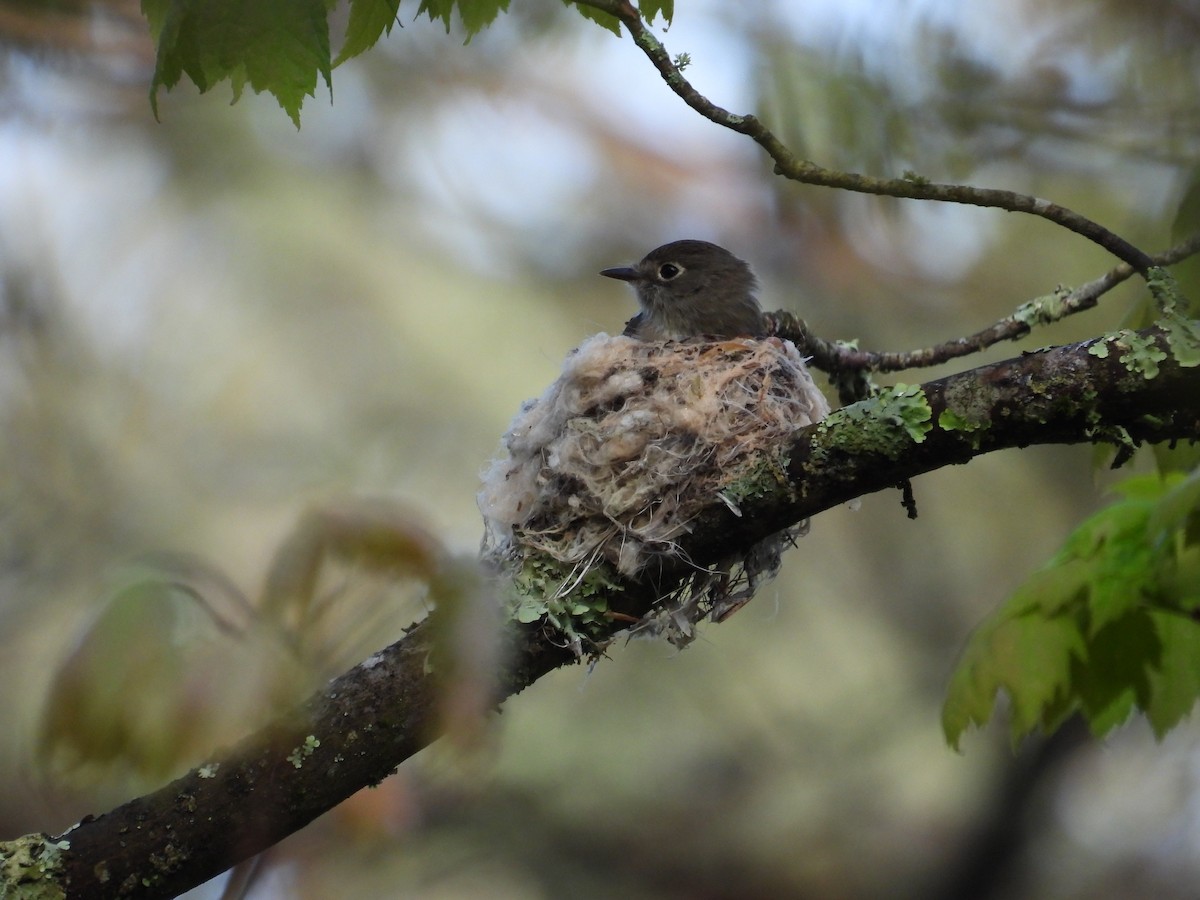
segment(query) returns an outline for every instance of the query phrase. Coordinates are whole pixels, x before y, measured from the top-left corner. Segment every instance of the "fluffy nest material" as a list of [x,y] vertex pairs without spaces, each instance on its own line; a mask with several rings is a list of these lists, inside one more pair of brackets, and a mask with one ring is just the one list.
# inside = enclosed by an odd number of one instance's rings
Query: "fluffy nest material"
[[[602,559],[626,576],[637,578],[657,555],[681,555],[678,542],[698,512],[721,499],[737,512],[738,497],[779,463],[779,449],[793,432],[823,418],[830,409],[793,344],[776,338],[723,340],[718,342],[650,342],[598,334],[567,356],[561,376],[539,399],[526,402],[504,438],[503,451],[484,472],[479,504],[486,523],[484,556],[508,569],[534,554],[552,558],[573,574],[560,589],[565,593]],[[778,570],[780,552],[796,536],[794,530],[770,538],[740,557],[702,573],[663,604],[659,623],[644,623],[680,643],[691,638],[691,627],[705,614],[722,617],[745,602],[757,582]]]

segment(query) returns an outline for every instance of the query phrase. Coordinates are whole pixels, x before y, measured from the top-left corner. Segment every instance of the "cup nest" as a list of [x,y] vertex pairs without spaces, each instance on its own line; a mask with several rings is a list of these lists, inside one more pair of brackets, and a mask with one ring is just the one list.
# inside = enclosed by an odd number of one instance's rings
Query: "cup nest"
[[[478,502],[485,521],[483,555],[503,568],[518,567],[531,556],[554,559],[577,581],[603,559],[627,578],[637,579],[658,556],[682,556],[678,543],[700,511],[721,500],[737,512],[740,499],[762,489],[762,478],[782,477],[782,450],[794,432],[827,416],[829,408],[793,343],[776,338],[656,343],[599,334],[586,341],[565,359],[562,374],[539,399],[525,402],[503,439],[502,451],[485,470]],[[701,573],[664,608],[669,619],[697,621],[704,613],[718,617],[745,602],[743,590],[777,571],[781,551],[796,534],[791,529]]]

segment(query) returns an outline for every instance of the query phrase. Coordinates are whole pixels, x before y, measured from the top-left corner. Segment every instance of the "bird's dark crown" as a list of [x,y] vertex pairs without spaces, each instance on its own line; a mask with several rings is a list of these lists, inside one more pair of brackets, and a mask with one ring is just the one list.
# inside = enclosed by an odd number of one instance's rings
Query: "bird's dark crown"
[[[726,249],[707,241],[687,239],[668,243],[649,252],[636,268],[641,280],[667,285],[688,273],[734,282],[744,287],[747,292],[752,292],[756,286],[756,280],[748,265]],[[689,282],[695,279],[684,278]]]

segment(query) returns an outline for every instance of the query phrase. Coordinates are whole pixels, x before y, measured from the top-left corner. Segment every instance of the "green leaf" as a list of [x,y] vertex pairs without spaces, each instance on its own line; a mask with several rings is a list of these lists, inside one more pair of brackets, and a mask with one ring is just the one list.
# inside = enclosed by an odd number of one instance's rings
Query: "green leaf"
[[173,88],[184,74],[203,92],[227,78],[233,85],[236,99],[245,83],[257,92],[267,91],[273,94],[298,127],[300,110],[305,96],[314,96],[318,73],[331,86],[331,66],[326,4],[321,0],[256,0],[252,4],[234,0],[149,0],[143,7],[159,33],[156,69],[150,88],[151,105],[157,117],[157,94],[159,87]]
[[668,26],[673,21],[673,12],[674,0],[643,0],[639,5],[639,10],[642,17],[648,24],[652,24],[657,15],[661,15]]
[[453,0],[423,0],[418,10],[418,15],[425,13],[431,21],[441,20],[448,34],[450,30],[454,4]]
[[1029,732],[1040,723],[1045,727],[1057,725],[1058,711],[1050,718],[1047,711],[1063,709],[1061,701],[1071,682],[1071,661],[1084,655],[1084,641],[1076,621],[1066,616],[1043,617],[1032,613],[988,623],[973,635],[962,660],[952,678],[942,713],[943,730],[949,743],[957,750],[962,735],[968,727],[982,725],[992,716],[997,692],[1002,689],[1009,695],[1012,705],[1012,731],[1014,739]]
[[458,9],[468,36],[472,36],[493,22],[501,12],[507,12],[510,0],[458,0]]
[[1087,563],[1089,632],[1094,635],[1111,622],[1121,617],[1145,599],[1153,576],[1156,551],[1147,541],[1147,523],[1154,504],[1146,501],[1130,499],[1113,505],[1090,518],[1070,537],[1064,550],[1057,559],[1080,559]]
[[1146,673],[1150,694],[1144,709],[1156,736],[1160,739],[1190,712],[1200,694],[1200,622],[1185,616],[1154,611],[1150,615],[1161,643],[1159,664]]
[[336,66],[370,49],[385,34],[389,34],[397,21],[400,0],[351,0],[350,13],[343,45],[332,65]]
[[141,11],[147,19],[151,35],[157,41],[160,35],[170,7],[170,0],[141,0]]
[[1164,314],[1160,322],[1164,329],[1168,343],[1176,361],[1181,367],[1190,368],[1200,365],[1200,322],[1181,315],[1177,309],[1173,308]]
[[564,0],[569,6],[573,5],[583,17],[594,22],[619,37],[621,36],[621,21],[611,14],[586,5],[575,3],[570,0]]
[[452,14],[456,7],[469,41],[469,39],[493,21],[502,11],[507,11],[510,0],[423,0],[417,14],[425,13],[433,21],[442,21],[448,33],[450,31]]
[[1200,544],[1188,543],[1178,548],[1174,556],[1173,565],[1165,566],[1159,589],[1162,605],[1173,611],[1190,614],[1200,610]]
[[1190,532],[1200,514],[1200,470],[1195,470],[1186,479],[1177,476],[1163,480],[1169,488],[1156,505],[1147,523],[1148,534],[1154,541],[1164,541],[1169,532],[1183,530],[1189,533],[1189,541],[1200,540],[1200,535],[1190,537]]
[[1033,611],[1043,616],[1050,616],[1078,606],[1084,600],[1091,577],[1091,568],[1084,560],[1074,559],[1062,560],[1056,557],[1054,564],[1032,574],[1005,606],[1002,615],[1010,617]]
[[[665,25],[669,27],[673,20],[674,12],[674,0],[642,0],[638,6],[638,11],[642,19],[648,24],[653,24],[655,19],[661,15]],[[621,33],[621,22],[616,16],[583,3],[575,3],[571,0],[563,0],[569,5],[573,5],[583,17],[599,24],[606,29],[619,37]]]
[[1013,700],[1012,731],[1016,738],[1038,725],[1047,729],[1078,708],[1095,734],[1102,735],[1124,722],[1135,709],[1144,710],[1159,736],[1193,707],[1200,684],[1200,472],[1187,477],[1150,475],[1128,479],[1115,489],[1123,498],[1082,523],[1047,567],[1029,578],[1002,609],[973,636],[952,681],[942,718],[948,740],[955,746],[966,728],[984,723],[993,713],[995,695],[1002,687]]
[[1079,697],[1082,710],[1094,735],[1100,738],[1127,720],[1135,707],[1146,708],[1150,699],[1149,670],[1160,665],[1162,645],[1149,613],[1139,610],[1109,623],[1095,634],[1088,643],[1086,660],[1076,659],[1072,661],[1072,690]]

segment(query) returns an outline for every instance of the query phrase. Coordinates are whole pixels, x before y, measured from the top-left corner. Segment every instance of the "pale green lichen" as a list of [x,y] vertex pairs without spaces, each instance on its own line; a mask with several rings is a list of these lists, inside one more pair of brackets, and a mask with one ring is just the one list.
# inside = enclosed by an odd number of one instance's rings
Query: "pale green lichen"
[[1162,314],[1155,323],[1161,330],[1170,353],[1158,347],[1154,337],[1126,329],[1105,335],[1088,347],[1088,353],[1102,359],[1108,358],[1110,347],[1122,351],[1119,359],[1129,372],[1140,374],[1149,379],[1157,377],[1160,363],[1171,357],[1179,366],[1187,368],[1200,366],[1200,321],[1189,318],[1180,311],[1188,307],[1181,295],[1176,282],[1169,272],[1158,266],[1148,271],[1147,284]]
[[1159,374],[1159,364],[1168,358],[1169,354],[1158,347],[1153,336],[1126,329],[1105,336],[1088,347],[1088,353],[1102,359],[1108,358],[1111,347],[1121,352],[1118,359],[1129,372],[1141,375],[1149,381]]
[[0,844],[0,900],[56,900],[66,895],[59,881],[62,875],[63,853],[70,848],[69,840],[55,841],[43,834],[30,834]]
[[1062,318],[1070,311],[1067,301],[1071,295],[1071,291],[1060,284],[1052,293],[1035,298],[1021,305],[1012,316],[1014,320],[1023,324],[1031,329],[1036,326],[1050,324]]
[[1124,351],[1118,360],[1132,373],[1141,373],[1147,380],[1155,378],[1159,372],[1159,364],[1168,358],[1168,353],[1158,347],[1153,337],[1133,332],[1123,341]]
[[723,486],[719,492],[722,500],[740,516],[739,506],[743,501],[763,498],[781,489],[788,491],[790,498],[795,492],[787,473],[787,468],[790,461],[787,454],[765,454],[760,456],[751,464],[746,466]]
[[1188,368],[1200,365],[1200,322],[1180,315],[1174,307],[1166,312],[1158,324],[1163,328],[1166,340],[1177,363],[1182,367]]
[[983,433],[989,428],[991,423],[987,420],[981,420],[968,416],[960,414],[951,409],[944,409],[938,418],[938,427],[942,430],[948,432],[957,432],[968,438],[972,447],[977,449],[980,445]]
[[220,763],[213,762],[201,766],[197,771],[198,777],[202,779],[210,779],[215,777],[220,767]]
[[302,768],[304,761],[313,754],[320,745],[320,740],[313,735],[308,735],[303,744],[298,746],[288,755],[287,759],[294,767],[298,769]]
[[921,386],[898,384],[893,387],[883,389],[874,397],[850,405],[834,412],[824,419],[818,427],[818,435],[825,437],[836,435],[835,443],[828,449],[838,449],[852,455],[867,453],[881,454],[896,459],[913,443],[922,443],[932,428],[932,411]]
[[1163,266],[1154,266],[1147,271],[1146,284],[1157,306],[1162,313],[1169,314],[1183,305],[1183,299],[1180,293],[1178,283],[1172,274]]
[[974,421],[963,416],[950,409],[946,409],[939,415],[938,427],[944,431],[970,433],[986,429],[990,423],[983,421]]
[[922,388],[918,385],[898,385],[882,390],[875,399],[879,404],[879,414],[902,426],[913,443],[922,443],[931,428],[932,411]]
[[573,642],[597,633],[608,618],[607,593],[622,587],[603,561],[596,561],[590,566],[577,565],[572,567],[550,558],[528,556],[509,580],[506,601],[510,617],[517,622],[529,625],[544,618]]

